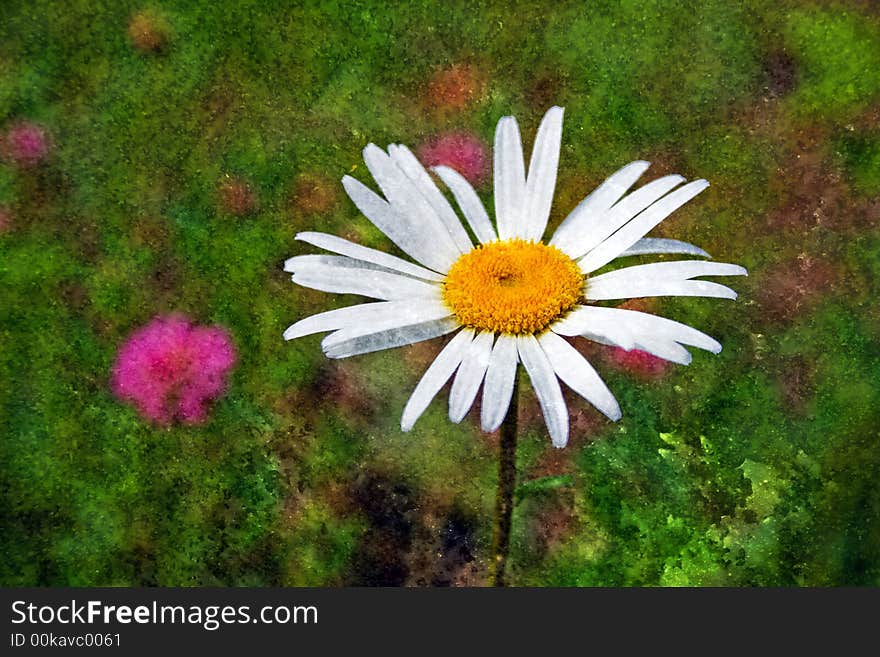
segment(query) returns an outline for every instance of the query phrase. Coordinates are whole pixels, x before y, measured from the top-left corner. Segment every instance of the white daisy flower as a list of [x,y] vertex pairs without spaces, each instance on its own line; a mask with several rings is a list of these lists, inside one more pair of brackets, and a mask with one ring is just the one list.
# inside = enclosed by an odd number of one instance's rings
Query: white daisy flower
[[449,418],[459,423],[470,409],[482,384],[481,426],[484,431],[498,430],[508,411],[518,365],[524,365],[540,404],[554,446],[566,446],[570,420],[560,387],[560,380],[614,421],[622,416],[618,402],[592,366],[564,337],[583,336],[601,343],[640,350],[683,365],[692,359],[684,344],[718,353],[722,346],[713,338],[685,324],[646,313],[593,305],[589,302],[655,296],[697,296],[736,299],[733,289],[697,277],[747,275],[741,266],[691,259],[630,266],[595,276],[595,272],[620,256],[651,254],[680,254],[709,258],[701,248],[676,240],[645,237],[658,223],[709,186],[705,179],[688,182],[679,175],[667,175],[626,193],[650,165],[636,160],[613,174],[571,211],[547,242],[543,241],[554,193],[561,140],[563,108],[553,106],[541,120],[527,172],[516,118],[504,116],[497,125],[494,149],[495,226],[472,186],[457,172],[441,165],[433,169],[455,198],[477,245],[429,174],[405,145],[391,145],[386,152],[371,143],[364,150],[364,160],[385,198],[348,175],[341,182],[357,208],[415,263],[326,233],[302,232],[296,238],[338,255],[304,255],[287,259],[284,268],[295,283],[321,291],[359,295],[379,300],[313,315],[290,326],[283,335],[288,340],[319,332],[333,331],[322,340],[322,349],[329,358],[341,358],[414,343],[456,332],[426,371],[403,410],[401,427],[408,432],[446,382],[454,376],[449,399]]

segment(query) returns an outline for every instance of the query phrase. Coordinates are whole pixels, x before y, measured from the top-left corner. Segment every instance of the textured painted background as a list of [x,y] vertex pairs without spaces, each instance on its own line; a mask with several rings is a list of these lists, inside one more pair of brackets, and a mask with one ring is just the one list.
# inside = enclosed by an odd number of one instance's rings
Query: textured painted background
[[[372,184],[359,155],[366,142],[403,142],[426,154],[445,133],[467,134],[487,149],[499,116],[517,115],[528,147],[545,108],[558,103],[567,109],[553,226],[613,169],[636,158],[654,162],[647,179],[671,172],[710,179],[712,187],[653,233],[698,243],[719,260],[744,264],[751,277],[734,281],[740,300],[654,300],[650,309],[706,330],[725,345],[719,357],[698,351],[691,366],[661,366],[580,341],[620,401],[625,418],[614,425],[572,395],[573,439],[563,452],[551,448],[533,394],[523,390],[520,500],[515,517],[511,582],[533,585],[880,585],[880,282],[880,16],[874,2],[750,1],[552,3],[521,8],[418,2],[395,8],[370,2],[278,2],[154,3],[5,1],[0,20],[0,487],[0,583],[7,585],[202,585],[479,584],[485,577],[494,496],[497,436],[480,434],[472,418],[450,426],[442,394],[410,435],[397,428],[406,397],[443,341],[336,362],[322,357],[317,336],[284,344],[280,333],[299,317],[356,300],[297,288],[280,269],[284,258],[309,250],[292,239],[297,230],[327,230],[382,249],[389,244],[347,200],[338,181],[346,172]],[[227,389],[201,424],[156,425],[113,396],[110,373],[122,343],[153,317],[174,312],[226,329],[238,355]],[[489,181],[477,189],[489,201]]]

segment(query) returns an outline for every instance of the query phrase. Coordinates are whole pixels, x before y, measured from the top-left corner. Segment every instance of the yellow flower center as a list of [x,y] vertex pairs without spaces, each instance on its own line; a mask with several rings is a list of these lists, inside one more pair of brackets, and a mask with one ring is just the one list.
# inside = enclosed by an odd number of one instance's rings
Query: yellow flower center
[[531,334],[540,332],[572,308],[582,296],[585,278],[574,261],[555,247],[531,241],[512,239],[482,245],[461,256],[450,268],[444,286],[444,298],[462,324],[477,329],[510,334]]

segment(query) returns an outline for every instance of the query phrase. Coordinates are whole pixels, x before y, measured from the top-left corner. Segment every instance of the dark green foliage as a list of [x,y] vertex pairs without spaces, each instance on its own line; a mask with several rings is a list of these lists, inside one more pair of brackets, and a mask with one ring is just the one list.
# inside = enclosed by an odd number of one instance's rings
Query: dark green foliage
[[[641,157],[657,163],[646,178],[670,172],[711,179],[712,188],[661,225],[658,235],[693,240],[717,256],[751,268],[737,302],[685,298],[661,302],[656,312],[706,330],[725,345],[717,357],[703,352],[655,382],[613,368],[599,347],[590,354],[624,409],[620,424],[607,423],[572,395],[572,412],[584,417],[564,455],[553,452],[541,423],[523,421],[511,568],[512,583],[548,585],[880,585],[880,312],[880,238],[870,204],[880,188],[877,106],[880,86],[880,21],[869,3],[596,1],[540,4],[419,2],[128,2],[5,1],[0,22],[0,131],[25,118],[45,126],[54,144],[47,163],[27,170],[0,159],[0,205],[12,218],[0,244],[0,584],[13,585],[329,585],[387,581],[369,568],[398,568],[401,583],[480,583],[491,532],[497,444],[476,430],[476,413],[451,426],[442,393],[409,435],[399,432],[399,415],[431,352],[417,348],[358,357],[340,372],[322,356],[317,337],[284,343],[283,328],[308,314],[358,301],[295,288],[281,270],[283,258],[311,251],[293,239],[299,230],[326,230],[395,252],[394,247],[351,206],[337,182],[346,172],[370,183],[360,152],[366,142],[418,144],[441,131],[466,128],[489,144],[499,116],[516,114],[528,149],[539,119],[550,103],[567,107],[559,183],[574,196],[553,208],[555,222],[617,166]],[[204,426],[157,428],[111,396],[108,379],[116,350],[131,332],[157,314],[176,311],[229,329],[239,356],[229,389]],[[761,273],[802,256],[830,260],[840,280],[783,322],[768,315],[760,293],[771,281]],[[452,113],[434,114],[425,88],[437,69],[464,62],[480,72],[483,86],[466,106]],[[147,9],[163,19],[168,43],[153,53],[134,48],[126,32],[131,17]],[[326,181],[339,197],[325,212],[309,213],[293,201],[294,183],[302,173]],[[248,182],[258,202],[255,211],[238,217],[222,208],[217,191],[230,177]],[[474,548],[477,576],[453,560],[444,528],[461,526],[466,558]],[[806,167],[800,191],[777,183],[794,165]],[[781,227],[769,220],[780,212],[795,219]],[[403,499],[383,506],[369,494]],[[380,552],[391,535],[394,553]],[[491,208],[489,185],[479,191]]]
[[864,17],[857,11],[841,6],[826,10],[793,12],[786,27],[786,39],[803,67],[802,83],[796,95],[800,106],[800,110],[832,120],[846,120],[875,100],[880,92],[880,25],[875,17]]
[[856,189],[867,197],[876,197],[880,192],[880,134],[873,132],[872,134],[862,135],[845,135],[839,142],[840,153],[845,167]]
[[519,500],[526,497],[537,495],[547,492],[553,491],[563,487],[569,487],[573,485],[573,478],[569,475],[553,475],[539,478],[520,484],[515,491],[516,498]]

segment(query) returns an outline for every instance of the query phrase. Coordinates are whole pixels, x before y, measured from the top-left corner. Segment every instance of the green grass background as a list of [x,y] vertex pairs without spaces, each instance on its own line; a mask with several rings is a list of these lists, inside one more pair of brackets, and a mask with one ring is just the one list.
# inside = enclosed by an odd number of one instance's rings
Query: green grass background
[[[418,144],[444,130],[470,129],[489,144],[499,116],[516,114],[528,149],[542,113],[553,103],[567,108],[554,224],[608,174],[633,158],[656,162],[648,177],[671,171],[709,179],[713,187],[665,222],[657,234],[694,241],[717,257],[749,268],[737,302],[700,299],[662,300],[655,310],[705,330],[725,344],[720,356],[697,352],[692,364],[649,382],[615,368],[584,343],[624,409],[620,423],[604,422],[585,402],[569,397],[580,423],[564,453],[552,449],[525,384],[519,467],[524,486],[515,517],[510,582],[525,585],[880,585],[880,320],[877,301],[880,284],[880,17],[871,3],[733,0],[511,3],[417,2],[120,2],[5,1],[0,19],[0,127],[25,118],[46,125],[54,144],[50,161],[30,170],[0,161],[0,204],[10,209],[14,225],[0,236],[0,583],[7,585],[206,585],[479,584],[485,576],[496,481],[496,443],[477,430],[473,415],[458,427],[446,421],[444,392],[409,435],[399,432],[399,413],[436,345],[362,356],[340,365],[322,357],[317,336],[285,344],[280,333],[297,318],[356,300],[298,289],[280,269],[285,257],[308,251],[292,237],[308,228],[349,235],[372,247],[390,246],[344,196],[337,181],[348,172],[372,184],[359,155],[366,142]],[[155,428],[112,397],[107,379],[116,351],[127,335],[157,314],[175,311],[229,328],[240,355],[228,392],[202,427]],[[454,112],[433,111],[428,84],[437,71],[458,64],[479,72],[483,83],[465,108]],[[146,9],[168,25],[167,48],[147,55],[132,47],[125,30],[133,14]],[[242,218],[218,206],[217,187],[227,175],[249,181],[260,209]],[[291,200],[295,182],[304,174],[327,182],[337,195],[329,210],[315,216]]]

